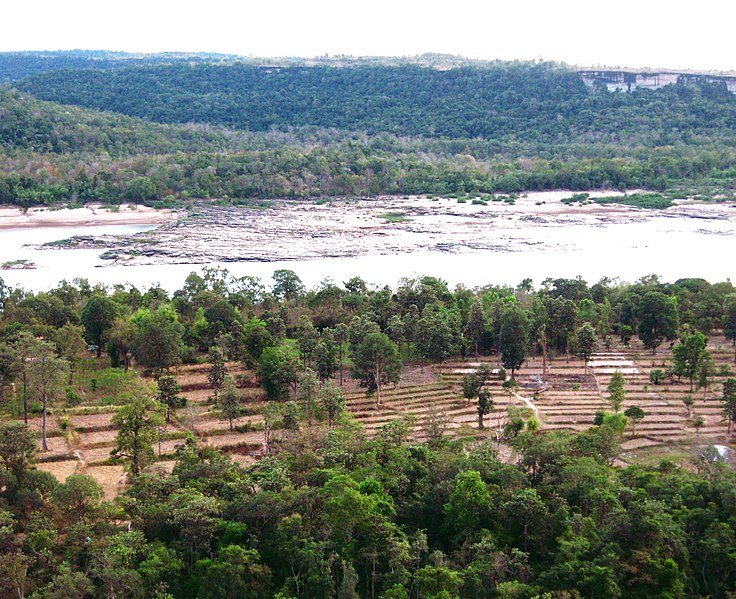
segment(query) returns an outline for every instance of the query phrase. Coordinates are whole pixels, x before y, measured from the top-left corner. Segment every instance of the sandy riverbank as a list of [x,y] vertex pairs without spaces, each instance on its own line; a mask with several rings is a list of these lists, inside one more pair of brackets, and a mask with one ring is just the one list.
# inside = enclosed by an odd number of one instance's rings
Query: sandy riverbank
[[113,210],[94,204],[90,204],[82,208],[64,209],[32,208],[25,211],[16,207],[0,207],[0,229],[11,229],[33,227],[62,227],[108,225],[160,224],[175,221],[180,215],[173,210],[159,210],[141,205],[129,204],[120,204],[119,209]]

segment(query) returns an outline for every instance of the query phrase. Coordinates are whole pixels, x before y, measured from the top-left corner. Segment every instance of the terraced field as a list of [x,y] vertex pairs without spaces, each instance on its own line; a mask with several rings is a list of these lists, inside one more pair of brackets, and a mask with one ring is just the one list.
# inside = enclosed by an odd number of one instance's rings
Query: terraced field
[[[625,459],[630,461],[649,448],[687,447],[707,443],[727,444],[725,427],[718,398],[725,373],[715,376],[706,393],[702,388],[691,393],[688,380],[667,379],[656,386],[649,381],[649,374],[654,368],[666,369],[672,358],[670,347],[660,349],[654,356],[636,341],[629,348],[619,344],[595,354],[586,368],[579,360],[562,356],[552,356],[545,367],[541,358],[530,358],[517,375],[518,387],[513,393],[502,388],[503,381],[493,375],[487,385],[492,394],[494,404],[492,412],[485,416],[485,429],[478,429],[476,402],[466,402],[461,393],[462,378],[482,363],[472,359],[451,361],[439,366],[405,368],[398,386],[384,388],[380,406],[350,379],[345,380],[347,407],[369,436],[387,422],[400,418],[409,418],[412,434],[419,441],[438,434],[487,436],[495,439],[508,421],[508,408],[513,405],[527,415],[536,415],[543,429],[585,430],[592,424],[597,411],[610,409],[607,387],[613,372],[620,370],[626,379],[624,408],[637,405],[647,414],[634,431],[628,429],[624,443]],[[243,395],[247,413],[235,422],[235,430],[211,407],[206,365],[183,367],[176,373],[188,405],[178,410],[155,449],[162,467],[170,468],[176,447],[191,433],[202,443],[226,451],[239,463],[250,464],[265,453],[262,410],[266,404],[263,390],[253,384],[253,374],[244,372],[240,364],[229,364],[229,372],[244,381]],[[49,427],[49,451],[40,455],[39,468],[52,472],[61,479],[75,472],[87,472],[102,481],[108,496],[113,496],[127,483],[123,465],[109,463],[110,452],[115,445],[116,431],[112,421],[117,408],[112,407],[80,407],[67,410],[66,423],[51,417]],[[717,367],[733,369],[733,348],[723,337],[712,337],[708,343]],[[489,364],[496,375],[498,366],[495,357],[485,357],[481,360]],[[682,401],[688,395],[693,395],[693,405],[688,409]],[[693,424],[698,416],[703,418],[704,424],[697,431]],[[40,430],[40,421],[32,420],[31,427]]]

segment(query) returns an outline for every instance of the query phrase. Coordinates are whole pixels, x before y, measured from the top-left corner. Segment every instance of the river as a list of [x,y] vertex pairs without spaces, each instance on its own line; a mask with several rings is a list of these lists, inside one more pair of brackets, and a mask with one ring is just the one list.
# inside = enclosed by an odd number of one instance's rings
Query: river
[[[538,284],[546,278],[581,276],[591,284],[605,276],[631,282],[650,274],[657,274],[669,282],[686,277],[701,277],[714,282],[734,278],[736,268],[733,257],[736,246],[736,227],[733,219],[726,220],[655,216],[645,221],[607,224],[520,228],[506,251],[418,251],[389,255],[370,255],[293,260],[214,263],[209,265],[227,268],[234,276],[254,275],[268,284],[274,269],[292,269],[309,288],[326,279],[339,283],[357,274],[371,284],[395,286],[400,278],[424,275],[440,277],[452,285],[516,284],[528,277]],[[143,225],[104,225],[100,226],[6,229],[0,232],[0,261],[31,260],[37,265],[37,269],[0,271],[6,284],[30,290],[45,290],[53,287],[60,281],[82,277],[94,284],[130,283],[141,289],[157,284],[170,291],[180,288],[186,276],[193,271],[201,271],[203,264],[112,265],[99,257],[103,249],[37,249],[29,246],[79,235],[132,234],[156,228]]]

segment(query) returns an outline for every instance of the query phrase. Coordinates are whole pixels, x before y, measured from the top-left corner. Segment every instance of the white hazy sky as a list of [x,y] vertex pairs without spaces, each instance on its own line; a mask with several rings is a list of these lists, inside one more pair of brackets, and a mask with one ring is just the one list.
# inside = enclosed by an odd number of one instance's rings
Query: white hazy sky
[[583,66],[594,65],[736,70],[736,47],[733,42],[736,3],[731,0],[702,0],[686,3],[682,0],[502,0],[447,0],[440,2],[409,0],[274,0],[261,2],[213,0],[194,2],[187,0],[0,0],[0,17],[3,22],[0,51],[78,49],[124,50],[132,52],[205,51],[257,56],[380,55],[414,55],[432,51],[486,59],[539,59],[562,61]]

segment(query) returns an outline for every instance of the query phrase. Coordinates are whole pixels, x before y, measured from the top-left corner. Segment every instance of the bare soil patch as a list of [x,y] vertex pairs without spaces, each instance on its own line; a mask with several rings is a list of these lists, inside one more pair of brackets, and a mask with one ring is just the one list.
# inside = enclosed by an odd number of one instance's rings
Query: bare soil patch
[[124,466],[120,465],[101,465],[87,467],[86,474],[96,479],[101,485],[105,494],[106,499],[111,500],[125,490],[128,481],[128,477],[123,477],[125,470]]
[[36,464],[36,468],[39,470],[51,473],[58,481],[63,483],[69,475],[76,473],[79,462],[75,460],[67,460],[63,461],[40,463]]

